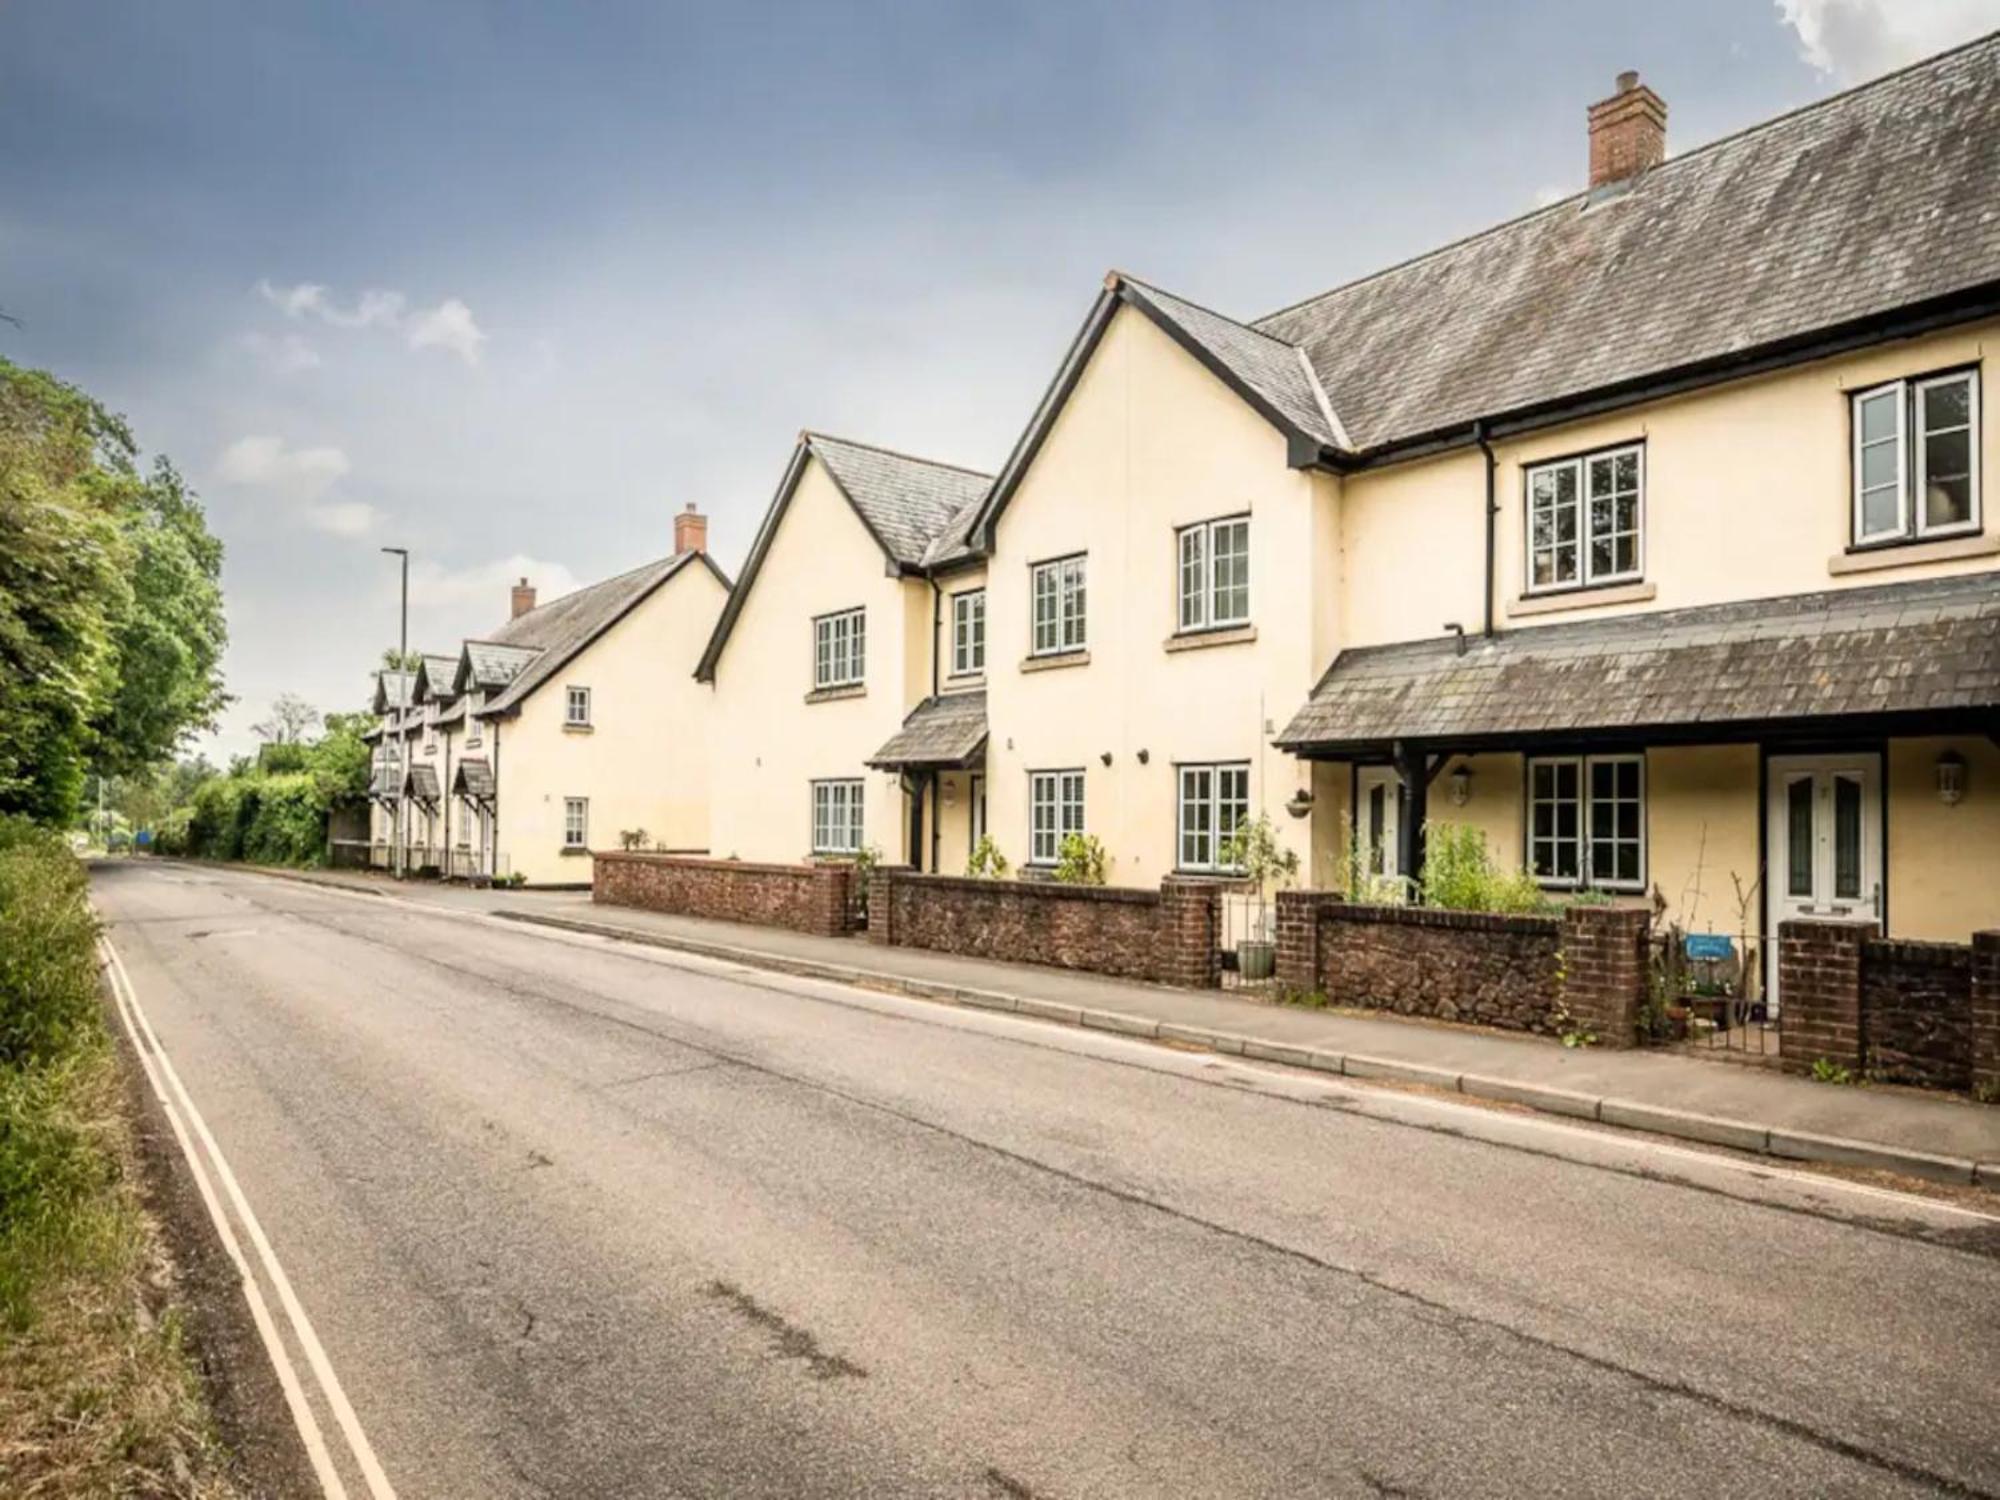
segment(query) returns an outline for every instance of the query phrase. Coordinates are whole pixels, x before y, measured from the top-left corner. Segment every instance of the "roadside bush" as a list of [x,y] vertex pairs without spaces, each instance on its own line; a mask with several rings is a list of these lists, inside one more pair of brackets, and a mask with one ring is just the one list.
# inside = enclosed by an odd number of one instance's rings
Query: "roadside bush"
[[240,805],[250,808],[243,834],[241,857],[260,864],[316,865],[324,861],[326,832],[326,807],[311,773],[300,772],[260,777]]
[[1071,833],[1062,838],[1058,851],[1058,859],[1053,876],[1055,881],[1066,884],[1102,886],[1107,883],[1107,857],[1102,844],[1094,835]]
[[96,922],[87,902],[83,868],[58,835],[13,817],[0,817],[0,1068],[30,1066],[59,1056],[97,1025]]
[[1432,825],[1426,832],[1424,861],[1419,887],[1423,904],[1444,909],[1506,914],[1531,914],[1549,911],[1553,904],[1526,869],[1503,871],[1493,863],[1483,832],[1470,826],[1445,823]]
[[1010,872],[1011,864],[990,835],[982,835],[968,858],[965,873],[967,877],[987,879],[1005,879]]

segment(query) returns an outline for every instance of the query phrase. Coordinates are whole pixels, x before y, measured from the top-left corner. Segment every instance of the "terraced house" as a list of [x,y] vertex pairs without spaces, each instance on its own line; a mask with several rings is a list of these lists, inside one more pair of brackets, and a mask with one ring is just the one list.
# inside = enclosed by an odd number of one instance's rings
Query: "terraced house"
[[1051,862],[1066,831],[1096,834],[1119,884],[1224,870],[1227,833],[1267,810],[1317,886],[1337,883],[1354,853],[1380,874],[1414,876],[1436,822],[1467,823],[1551,888],[1657,903],[1690,930],[1760,933],[1791,914],[1871,915],[1893,936],[1962,939],[2000,913],[2000,531],[1982,489],[1997,443],[1984,411],[1986,356],[2000,339],[2000,38],[1994,37],[1671,159],[1664,101],[1629,73],[1588,114],[1588,187],[1550,207],[1261,318],[1239,321],[1120,273],[1108,277],[1041,404],[995,479],[812,435],[802,438],[699,672],[717,690],[716,851],[758,858],[840,855],[871,845],[921,868],[953,871],[982,831],[1030,872]]
[[[729,591],[728,580],[706,553],[706,520],[691,507],[675,518],[675,551],[664,558],[542,604],[526,578],[511,589],[509,619],[484,638],[464,641],[455,655],[424,655],[415,673],[379,673],[375,709],[383,717],[378,743],[376,833],[390,842],[400,805],[405,851],[399,869],[479,879],[517,877],[542,885],[589,884],[592,847],[638,846],[691,854],[708,851],[708,694],[694,682],[693,669]],[[395,863],[378,847],[375,864]]]

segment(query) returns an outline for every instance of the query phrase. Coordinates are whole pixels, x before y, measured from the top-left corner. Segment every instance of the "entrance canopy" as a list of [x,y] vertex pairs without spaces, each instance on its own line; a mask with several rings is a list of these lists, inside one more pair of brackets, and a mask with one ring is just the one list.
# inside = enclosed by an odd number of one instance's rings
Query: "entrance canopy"
[[1645,743],[1741,740],[1845,726],[1882,733],[2000,732],[2000,573],[1845,590],[1512,630],[1487,638],[1446,638],[1341,652],[1275,744],[1305,758],[1387,758],[1400,746],[1442,752],[1521,748],[1567,738],[1622,738]]
[[495,783],[490,764],[483,757],[468,757],[459,762],[454,774],[452,789],[454,795],[477,802],[491,802],[495,795]]
[[404,790],[412,800],[428,805],[435,805],[439,799],[439,782],[435,768],[428,765],[412,765],[405,778]]
[[987,739],[986,693],[982,690],[931,696],[909,713],[899,731],[866,761],[871,768],[889,770],[947,770],[979,765],[983,761]]

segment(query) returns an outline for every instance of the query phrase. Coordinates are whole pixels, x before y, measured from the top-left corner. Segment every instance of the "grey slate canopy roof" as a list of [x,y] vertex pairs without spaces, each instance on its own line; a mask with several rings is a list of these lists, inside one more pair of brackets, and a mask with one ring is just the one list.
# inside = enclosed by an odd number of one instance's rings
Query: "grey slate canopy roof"
[[[516,710],[520,702],[662,584],[699,558],[727,588],[727,580],[703,552],[689,552],[670,556],[573,592],[511,619],[484,641],[465,643],[476,681],[483,667],[512,671],[481,711],[481,717],[500,716]],[[493,652],[493,647],[512,648],[505,652]]]
[[1993,283],[2000,275],[2000,32],[1978,42],[1672,159],[1609,191],[1580,195],[1260,319],[1255,329],[1305,350],[1356,448],[1364,450],[1768,346]]
[[454,795],[485,801],[491,801],[495,794],[495,782],[489,762],[484,757],[467,757],[460,760],[454,773],[452,791]]
[[983,753],[987,738],[986,693],[982,690],[929,696],[907,715],[900,730],[865,762],[877,769],[954,768],[976,763]]
[[468,640],[463,643],[458,683],[461,692],[476,689],[494,693],[510,684],[518,673],[539,654],[539,648],[503,645],[484,640]]
[[434,804],[439,800],[439,782],[435,768],[425,763],[410,766],[404,780],[404,787],[410,797],[417,801]]
[[936,541],[983,498],[992,480],[989,475],[819,433],[808,433],[804,438],[894,561],[913,568],[924,565]]
[[386,669],[376,672],[376,690],[373,700],[373,709],[378,714],[386,714],[392,709],[400,709],[409,703],[414,684],[414,673],[398,669]]
[[402,780],[394,764],[379,767],[371,781],[369,793],[371,799],[384,802],[393,802],[400,796]]
[[413,702],[447,701],[457,693],[455,684],[458,662],[457,657],[425,654],[421,657],[413,688]]
[[1639,730],[1889,714],[1993,715],[2000,706],[2000,576],[1990,573],[1522,629],[1468,641],[1462,656],[1451,638],[1343,651],[1275,743],[1292,750],[1375,749],[1397,740],[1446,743],[1609,730]]

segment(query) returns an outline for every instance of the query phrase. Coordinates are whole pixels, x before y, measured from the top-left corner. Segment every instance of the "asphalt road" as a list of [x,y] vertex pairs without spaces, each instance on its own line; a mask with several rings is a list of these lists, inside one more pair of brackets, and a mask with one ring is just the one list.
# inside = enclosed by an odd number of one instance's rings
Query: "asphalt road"
[[399,1496],[1119,1496],[2000,1494],[2000,1235],[1972,1220],[1830,1188],[1818,1212],[1778,1172],[1720,1191],[1677,1178],[1684,1154],[1621,1143],[1613,1166],[1452,1125],[1475,1111],[1436,1104],[1426,1126],[1350,1105],[1363,1091],[1204,1056],[233,873],[131,862],[100,867],[94,891],[138,999],[266,1232]]

